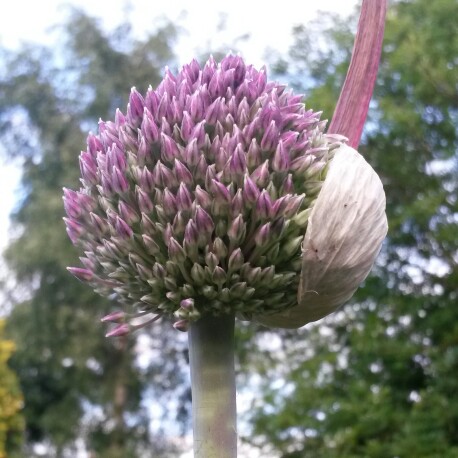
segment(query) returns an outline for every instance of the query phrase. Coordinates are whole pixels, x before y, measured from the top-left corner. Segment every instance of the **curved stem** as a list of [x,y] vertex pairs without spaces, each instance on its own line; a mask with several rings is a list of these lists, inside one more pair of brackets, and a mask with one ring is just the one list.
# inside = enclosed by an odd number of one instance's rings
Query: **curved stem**
[[194,446],[194,458],[237,458],[236,399],[234,361],[234,330],[235,318],[233,314],[217,317],[209,316],[203,316],[197,321],[191,324],[189,331],[189,348],[191,372]]
[[381,54],[387,5],[387,0],[363,0],[362,8],[350,64],[347,74],[328,132],[344,135],[349,139],[348,144],[354,148],[358,147],[366,118],[376,79]]

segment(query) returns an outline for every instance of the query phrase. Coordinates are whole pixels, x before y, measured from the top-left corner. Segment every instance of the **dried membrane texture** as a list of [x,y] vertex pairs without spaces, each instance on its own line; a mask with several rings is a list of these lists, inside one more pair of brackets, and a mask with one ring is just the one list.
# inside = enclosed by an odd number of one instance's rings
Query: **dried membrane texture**
[[320,319],[334,311],[351,297],[370,271],[379,251],[388,229],[385,211],[385,196],[382,184],[376,173],[358,152],[347,146],[342,146],[336,152],[330,164],[326,179],[310,216],[308,226],[302,246],[302,268],[298,296],[298,305],[283,312],[264,316],[255,316],[256,320],[266,325],[287,328],[296,328]]

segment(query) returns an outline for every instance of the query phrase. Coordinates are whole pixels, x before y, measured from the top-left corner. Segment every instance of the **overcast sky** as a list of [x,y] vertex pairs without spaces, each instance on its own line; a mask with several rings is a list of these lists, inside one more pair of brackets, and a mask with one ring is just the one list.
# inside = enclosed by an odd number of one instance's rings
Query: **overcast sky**
[[[251,38],[243,45],[243,55],[252,64],[261,66],[267,48],[285,52],[291,41],[291,30],[294,25],[308,22],[316,16],[318,10],[331,11],[344,15],[351,13],[357,0],[326,0],[314,1],[284,0],[280,2],[272,2],[267,6],[261,2],[244,0],[218,1],[201,1],[170,0],[162,2],[147,0],[128,1],[124,0],[84,0],[64,2],[60,0],[14,0],[4,4],[0,18],[0,44],[9,48],[15,48],[24,42],[38,42],[52,45],[57,36],[52,33],[53,26],[62,22],[68,13],[68,6],[73,5],[81,8],[93,16],[98,17],[106,28],[113,28],[126,18],[132,23],[135,33],[140,38],[157,23],[160,17],[166,17],[172,20],[185,31],[176,48],[180,61],[185,64],[196,54],[196,50],[209,49],[211,45],[217,47],[222,44],[233,43],[236,38],[249,33]],[[19,173],[18,169],[0,158],[0,249],[4,247],[7,241],[9,222],[9,215],[16,199],[19,182]],[[221,32],[221,22],[223,15],[225,19],[225,29]]]

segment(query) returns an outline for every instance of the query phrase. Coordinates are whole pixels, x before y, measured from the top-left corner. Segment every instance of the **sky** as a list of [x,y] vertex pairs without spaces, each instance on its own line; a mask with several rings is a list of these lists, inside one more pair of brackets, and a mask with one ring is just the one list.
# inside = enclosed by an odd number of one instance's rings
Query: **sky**
[[[345,16],[352,12],[357,0],[329,0],[311,1],[285,0],[261,7],[262,2],[250,2],[246,0],[216,1],[190,0],[172,0],[161,2],[156,2],[149,0],[114,0],[106,1],[82,0],[64,3],[60,0],[43,0],[35,2],[30,0],[14,0],[4,7],[0,16],[0,45],[14,49],[27,42],[51,45],[55,42],[57,36],[54,26],[64,20],[71,6],[77,7],[98,18],[107,29],[114,28],[126,18],[132,23],[136,35],[140,38],[165,17],[169,18],[184,30],[181,40],[177,44],[176,51],[182,64],[193,58],[199,50],[215,48],[222,44],[233,43],[236,38],[250,33],[250,38],[243,42],[243,54],[246,60],[257,66],[261,66],[267,49],[272,49],[282,52],[286,52],[291,42],[291,30],[294,25],[306,23],[315,17],[319,11],[332,11]],[[19,195],[20,172],[17,165],[7,163],[0,156],[0,251],[4,248],[8,240],[9,228],[9,216]],[[222,27],[222,19],[225,24],[224,31]]]

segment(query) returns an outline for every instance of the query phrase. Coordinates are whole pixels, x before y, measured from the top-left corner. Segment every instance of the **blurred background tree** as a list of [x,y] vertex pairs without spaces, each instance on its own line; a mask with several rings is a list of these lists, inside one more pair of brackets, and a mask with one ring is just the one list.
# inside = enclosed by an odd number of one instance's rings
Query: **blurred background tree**
[[[360,150],[381,176],[385,186],[390,232],[374,271],[352,302],[336,315],[299,331],[283,333],[274,350],[269,349],[248,363],[257,365],[262,377],[250,417],[254,429],[249,441],[266,450],[266,456],[280,456],[284,458],[323,457],[458,457],[458,311],[457,307],[458,277],[458,148],[458,30],[451,26],[451,17],[458,17],[458,3],[454,0],[393,1],[389,10],[382,62],[371,111]],[[313,108],[322,107],[329,120],[345,74],[354,24],[321,17],[315,25],[296,28],[294,46],[289,57],[279,62],[276,68],[305,91],[307,104]]]
[[[390,232],[375,270],[353,301],[333,316],[301,330],[276,332],[238,323],[239,388],[254,399],[245,418],[244,440],[270,458],[335,457],[458,457],[458,380],[458,319],[457,218],[458,33],[450,26],[458,13],[457,0],[393,1],[390,5],[382,63],[361,150],[381,176],[386,187]],[[93,18],[75,10],[62,30],[62,46],[55,50],[30,45],[12,53],[1,49],[0,90],[0,133],[6,156],[20,159],[23,171],[22,197],[14,216],[15,238],[5,253],[16,283],[10,292],[12,307],[7,319],[7,330],[17,347],[10,364],[18,375],[25,402],[26,440],[25,456],[33,458],[36,444],[44,445],[48,457],[72,456],[81,440],[93,457],[173,457],[179,454],[170,437],[188,431],[189,386],[187,376],[186,337],[160,324],[130,340],[105,340],[98,318],[113,306],[73,279],[64,269],[79,262],[63,228],[62,186],[77,187],[77,157],[87,131],[96,129],[98,117],[111,119],[116,108],[125,106],[131,85],[145,92],[147,84],[157,85],[165,65],[175,66],[174,41],[178,32],[170,23],[163,23],[145,40],[135,40],[128,23],[107,34]],[[294,29],[295,43],[288,56],[269,56],[278,78],[305,93],[307,106],[324,110],[324,118],[330,118],[348,66],[357,18],[347,22],[335,16],[321,15],[316,22]],[[177,419],[181,426],[171,431],[168,421],[151,436],[151,417],[162,419],[162,412]],[[158,399],[151,410],[144,405]]]
[[14,351],[14,342],[4,339],[4,320],[0,320],[0,458],[15,457],[19,451],[22,441],[24,425],[24,419],[21,413],[23,402],[22,396],[17,378],[11,369],[7,366],[7,362]]
[[99,320],[113,306],[76,281],[66,272],[66,266],[77,264],[76,254],[66,236],[62,219],[64,215],[61,198],[63,185],[74,188],[78,185],[78,153],[84,145],[87,130],[96,130],[99,116],[109,118],[116,108],[125,106],[131,86],[135,85],[142,91],[159,82],[165,65],[173,62],[172,46],[177,30],[166,22],[143,41],[134,40],[129,24],[122,25],[111,34],[103,33],[97,21],[79,11],[73,11],[61,32],[64,39],[62,47],[52,50],[35,45],[13,52],[2,50],[3,66],[0,81],[0,130],[5,154],[21,161],[23,174],[21,200],[13,216],[15,237],[4,254],[16,280],[12,307],[7,326],[8,333],[18,345],[10,363],[19,377],[25,400],[24,415],[26,419],[26,456],[33,456],[36,443],[46,446],[46,456],[62,456],[76,450],[77,440],[83,438],[88,449],[98,457],[165,456],[173,456],[174,448],[161,437],[151,438],[149,432],[149,415],[142,401],[146,388],[159,391],[175,386],[183,374],[176,367],[184,356],[181,352],[170,363],[159,358],[142,370],[138,370],[136,356],[140,346],[148,346],[152,350],[166,346],[171,353],[176,347],[167,344],[169,337],[166,326],[161,334],[142,341],[105,339]]

